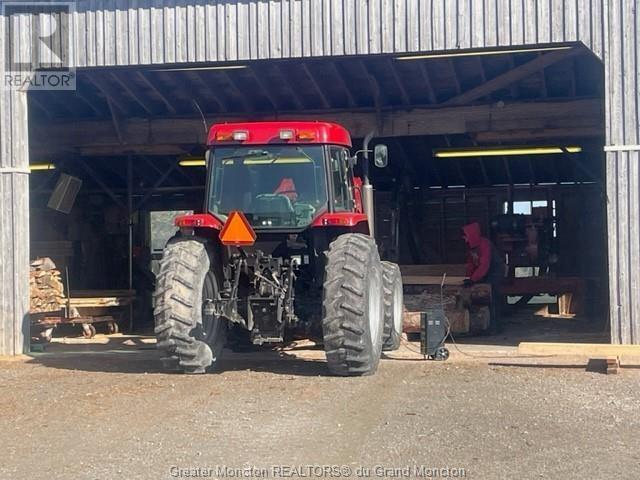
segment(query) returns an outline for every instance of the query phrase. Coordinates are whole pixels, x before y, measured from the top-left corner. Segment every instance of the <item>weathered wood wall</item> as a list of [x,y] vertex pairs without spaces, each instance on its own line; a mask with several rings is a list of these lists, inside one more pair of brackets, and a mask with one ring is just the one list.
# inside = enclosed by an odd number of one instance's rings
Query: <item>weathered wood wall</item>
[[[27,101],[26,93],[0,88],[0,355],[16,355],[28,351],[28,327],[27,316],[29,304],[28,274],[29,270],[29,194]],[[4,55],[0,53],[0,78],[4,78],[5,61]],[[0,39],[5,40],[4,29],[5,23],[0,16]]]
[[[517,46],[582,41],[605,62],[607,113],[607,175],[610,283],[612,341],[627,343],[640,343],[640,211],[639,147],[638,32],[640,28],[640,0],[255,0],[206,2],[197,0],[80,0],[71,22],[74,50],[72,57],[76,67],[234,61],[259,59],[362,54],[423,52],[503,46]],[[1,353],[14,353],[22,338],[12,326],[20,324],[26,302],[26,275],[22,276],[19,269],[26,268],[26,179],[24,174],[11,172],[5,168],[24,168],[28,162],[27,117],[24,97],[2,93],[1,154],[3,196],[1,262],[3,271],[2,328]],[[24,21],[25,39],[32,25]]]

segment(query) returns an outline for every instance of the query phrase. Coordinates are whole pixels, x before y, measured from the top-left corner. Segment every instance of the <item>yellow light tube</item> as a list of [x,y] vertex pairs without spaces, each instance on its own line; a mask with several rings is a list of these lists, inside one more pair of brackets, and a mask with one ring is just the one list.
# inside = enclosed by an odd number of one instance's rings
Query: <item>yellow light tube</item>
[[30,171],[40,171],[55,170],[55,167],[56,168],[54,164],[46,163],[42,163],[44,164],[33,164],[29,166]]
[[440,158],[462,158],[479,157],[502,156],[537,155],[560,154],[565,153],[563,149],[564,147],[568,153],[578,153],[582,152],[582,147],[576,146],[561,147],[555,146],[535,146],[531,147],[514,147],[480,148],[449,150],[439,150],[435,151],[435,157]]

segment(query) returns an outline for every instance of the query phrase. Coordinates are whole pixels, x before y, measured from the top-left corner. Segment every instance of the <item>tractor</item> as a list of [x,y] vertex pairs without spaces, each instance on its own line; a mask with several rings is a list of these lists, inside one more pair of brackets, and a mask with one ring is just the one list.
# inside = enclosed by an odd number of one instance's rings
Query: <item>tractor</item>
[[398,265],[381,260],[374,237],[373,189],[369,179],[369,152],[373,154],[375,166],[384,167],[388,164],[387,147],[378,144],[372,152],[368,148],[372,133],[365,138],[364,149],[351,155],[352,142],[348,130],[335,123],[302,121],[274,122],[229,123],[213,125],[208,132],[206,160],[207,174],[204,213],[179,216],[174,220],[179,232],[165,245],[156,284],[154,315],[158,349],[162,350],[164,367],[188,373],[202,373],[214,369],[226,345],[280,345],[305,337],[323,344],[330,373],[342,376],[370,375],[376,371],[383,350],[396,350],[400,345],[404,294]]

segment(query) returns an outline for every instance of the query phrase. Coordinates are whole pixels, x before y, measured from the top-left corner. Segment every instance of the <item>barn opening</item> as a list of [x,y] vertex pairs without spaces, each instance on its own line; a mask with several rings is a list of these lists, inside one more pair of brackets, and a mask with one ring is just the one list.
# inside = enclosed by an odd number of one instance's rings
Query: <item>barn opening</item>
[[38,91],[29,92],[31,179],[31,256],[49,256],[68,277],[71,291],[94,298],[126,298],[125,290],[135,289],[135,302],[119,310],[95,305],[90,314],[123,316],[121,327],[143,330],[151,326],[153,278],[164,243],[175,231],[171,220],[177,213],[202,209],[205,180],[203,164],[206,125],[232,120],[311,119],[334,121],[350,129],[357,150],[368,132],[375,132],[373,144],[384,143],[390,148],[390,166],[373,172],[376,191],[376,234],[382,257],[402,264],[409,315],[429,308],[434,303],[446,303],[458,336],[484,332],[485,305],[460,302],[458,283],[466,276],[467,251],[460,231],[463,225],[477,221],[508,264],[508,276],[503,286],[505,331],[494,341],[511,343],[527,338],[608,340],[606,230],[603,156],[604,132],[603,72],[601,62],[580,44],[448,53],[251,61],[228,64],[192,64],[135,68],[79,69],[76,92]]

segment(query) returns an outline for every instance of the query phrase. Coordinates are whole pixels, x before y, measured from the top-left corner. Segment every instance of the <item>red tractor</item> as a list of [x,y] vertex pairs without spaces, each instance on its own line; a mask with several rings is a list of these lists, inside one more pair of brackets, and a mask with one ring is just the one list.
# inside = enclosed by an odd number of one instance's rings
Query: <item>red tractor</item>
[[[381,260],[373,235],[373,193],[368,174],[368,136],[363,151],[350,155],[351,139],[347,130],[337,124],[316,122],[258,122],[213,125],[208,137],[205,213],[177,217],[178,234],[165,247],[155,294],[155,331],[165,366],[193,374],[213,369],[226,343],[279,344],[297,338],[311,338],[323,343],[330,372],[339,375],[366,375],[375,373],[382,351],[399,348],[402,323],[403,295],[399,266]],[[387,148],[379,144],[374,151],[375,164],[383,168],[387,163]],[[365,159],[361,163],[362,179],[353,175],[359,153]]]

